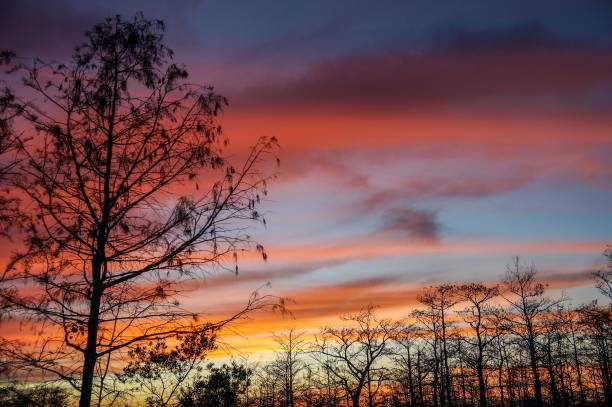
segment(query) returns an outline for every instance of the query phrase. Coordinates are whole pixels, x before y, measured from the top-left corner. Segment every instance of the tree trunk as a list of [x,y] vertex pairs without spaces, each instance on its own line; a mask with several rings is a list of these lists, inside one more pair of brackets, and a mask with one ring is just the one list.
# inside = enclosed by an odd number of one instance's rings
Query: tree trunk
[[415,404],[415,391],[412,372],[412,364],[410,352],[410,347],[408,347],[407,351],[408,373],[409,395],[410,398],[409,405],[412,406]]
[[498,366],[498,385],[500,396],[500,407],[504,407],[505,403],[505,399],[503,385],[503,365],[501,362]]
[[605,405],[612,406],[612,386],[610,370],[609,362],[609,358],[606,339],[605,338],[601,340],[600,351],[601,366],[603,387],[604,387],[604,399]]
[[98,282],[98,286],[94,286],[90,306],[90,311],[87,326],[87,341],[84,353],[84,362],[82,375],[81,392],[79,404],[80,407],[90,407],[91,401],[94,375],[97,358],[97,336],[99,320],[100,303],[102,292]]
[[462,400],[460,405],[465,406],[466,402],[466,391],[465,374],[463,366],[463,363],[461,358],[459,358],[460,367],[461,385],[461,394]]
[[484,377],[482,357],[479,357],[477,361],[477,372],[479,388],[479,401],[480,407],[487,407],[487,402],[486,385]]
[[576,372],[576,376],[579,393],[580,406],[584,406],[586,404],[586,400],[583,383],[582,379],[581,364],[579,359],[578,352],[575,335],[573,327],[571,332],[572,336],[573,353],[574,361]]
[[82,374],[82,381],[81,394],[79,407],[90,407],[94,375],[97,358],[97,336],[99,321],[100,303],[103,292],[102,268],[106,263],[105,249],[107,241],[107,229],[111,211],[110,187],[113,150],[113,142],[118,94],[119,68],[119,58],[115,51],[113,71],[113,88],[108,121],[108,128],[106,144],[106,167],[104,176],[102,217],[97,232],[97,249],[92,261],[92,293],[88,323],[88,332],[87,343],[84,354],[84,366]]
[[372,393],[371,382],[371,378],[370,371],[369,369],[367,373],[367,377],[368,403],[368,407],[374,407],[373,395]]
[[423,389],[423,385],[421,367],[421,363],[420,359],[421,355],[420,349],[417,349],[417,382],[419,393],[419,406],[422,406],[424,403]]
[[560,402],[559,397],[553,365],[551,352],[550,345],[546,347],[547,351],[547,368],[549,376],[550,384],[550,389],[551,393],[552,403],[554,407],[560,407]]
[[451,374],[449,369],[448,360],[448,353],[447,349],[445,317],[443,308],[441,312],[442,338],[443,363],[444,373],[443,377],[446,394],[447,403],[449,407],[453,406],[451,393],[452,389]]
[[569,406],[570,402],[570,399],[573,400],[573,395],[570,396],[570,392],[569,392],[566,384],[565,371],[565,367],[561,363],[559,370],[560,370],[559,377],[559,382],[561,390],[561,395],[560,393],[561,400],[560,400],[564,406]]
[[434,407],[444,407],[444,398],[442,381],[440,379],[440,364],[437,353],[438,351],[436,342],[434,344],[434,359],[433,380],[432,387],[433,399]]
[[513,407],[515,405],[514,384],[513,382],[514,378],[513,370],[511,368],[508,362],[506,362],[506,373],[507,379],[506,377],[508,393],[509,405],[509,406]]
[[535,407],[542,407],[543,405],[541,383],[540,377],[537,364],[537,358],[535,346],[535,339],[533,333],[533,328],[528,324],[528,345],[530,360],[530,364],[532,372],[533,378],[535,401]]

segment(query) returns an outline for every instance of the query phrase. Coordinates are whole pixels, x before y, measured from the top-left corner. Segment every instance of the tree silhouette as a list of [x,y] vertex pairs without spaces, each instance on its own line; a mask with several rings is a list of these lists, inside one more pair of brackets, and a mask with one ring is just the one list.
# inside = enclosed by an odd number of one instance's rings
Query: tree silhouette
[[475,350],[475,356],[469,358],[472,365],[476,370],[478,380],[479,398],[480,407],[487,407],[487,401],[486,386],[484,374],[487,353],[489,347],[496,337],[500,335],[501,331],[495,327],[495,310],[491,304],[492,300],[499,295],[499,291],[497,287],[489,287],[479,283],[471,283],[459,286],[457,290],[459,298],[466,304],[464,309],[460,312],[464,321],[470,328],[472,332],[467,338],[463,338],[470,346],[470,348]]
[[440,354],[440,364],[442,375],[442,379],[440,389],[440,402],[441,406],[445,406],[445,399],[447,404],[452,407],[452,398],[451,394],[452,388],[452,377],[449,365],[449,354],[448,349],[449,329],[452,324],[449,320],[449,310],[460,301],[456,294],[457,286],[450,284],[442,284],[434,287],[430,287],[422,294],[418,296],[418,301],[422,304],[428,306],[432,328],[436,330],[436,345],[439,340]]
[[241,397],[246,391],[250,383],[252,371],[248,368],[233,361],[230,365],[224,364],[218,368],[211,364],[208,367],[210,372],[207,377],[196,381],[181,394],[178,405],[180,407],[234,407],[242,405],[241,401]]
[[[164,24],[138,15],[130,21],[117,16],[94,26],[68,64],[48,63],[36,59],[32,66],[19,66],[28,94],[35,94],[37,99],[19,100],[16,112],[31,126],[25,133],[37,139],[21,150],[24,158],[16,184],[29,208],[26,248],[15,256],[6,271],[5,285],[0,293],[3,302],[19,316],[45,325],[45,336],[34,351],[29,352],[21,345],[13,346],[13,356],[26,366],[61,377],[81,392],[80,406],[90,406],[98,361],[117,352],[124,352],[143,341],[161,340],[206,329],[216,329],[233,318],[213,325],[198,321],[196,313],[181,308],[175,296],[186,288],[182,283],[215,265],[249,247],[248,222],[264,221],[257,209],[261,195],[266,193],[266,179],[259,166],[275,149],[276,139],[260,139],[239,166],[232,166],[224,156],[225,141],[216,117],[228,102],[211,87],[189,83],[187,70],[172,62],[173,53],[163,42]],[[254,295],[240,314],[261,306],[265,299]],[[263,247],[256,244],[257,250],[266,258]],[[24,291],[25,282],[32,285]]]
[[147,394],[147,405],[165,407],[171,405],[192,372],[201,370],[200,364],[204,359],[215,347],[215,332],[211,329],[205,329],[179,338],[179,342],[174,348],[170,348],[166,340],[160,340],[138,345],[128,353],[131,359],[124,369],[124,377],[129,381],[137,383]]
[[417,400],[422,401],[417,396],[415,377],[415,363],[412,348],[416,348],[416,344],[418,336],[416,328],[411,325],[405,325],[400,328],[394,338],[399,348],[394,352],[394,363],[399,366],[398,380],[400,383],[400,387],[406,395],[406,399],[409,405],[413,405],[417,404]]
[[305,370],[307,366],[302,359],[305,349],[305,340],[302,333],[298,333],[294,329],[290,329],[285,335],[275,335],[275,341],[280,348],[280,352],[278,352],[275,366],[277,367],[279,375],[283,382],[283,391],[284,405],[287,407],[295,407],[296,403],[296,395],[297,379],[301,372]]
[[69,404],[70,398],[68,392],[64,389],[59,387],[46,385],[37,385],[24,389],[18,389],[9,387],[0,389],[0,405],[7,407],[63,407]]
[[612,404],[612,370],[610,344],[610,338],[612,338],[612,307],[600,307],[595,304],[591,304],[581,308],[579,311],[581,315],[581,323],[585,330],[590,340],[589,353],[593,362],[599,371],[599,376],[604,392],[604,401],[606,406]]
[[340,318],[352,324],[352,326],[337,328],[324,328],[317,340],[317,351],[325,368],[339,381],[350,399],[353,407],[359,407],[362,393],[366,389],[368,398],[368,406],[372,407],[374,403],[374,397],[379,389],[383,379],[380,374],[384,368],[376,365],[380,358],[390,354],[390,345],[391,341],[398,331],[399,327],[397,323],[387,319],[377,319],[372,306],[367,306],[357,313],[344,316]]
[[505,283],[507,292],[503,295],[510,308],[509,312],[504,314],[505,320],[505,327],[520,338],[528,351],[533,383],[535,401],[535,405],[539,407],[543,406],[542,387],[539,368],[540,358],[538,351],[538,339],[543,334],[544,326],[542,319],[559,304],[559,301],[550,299],[544,295],[545,285],[537,280],[535,266],[523,266],[517,256],[513,261],[512,265],[507,268]]

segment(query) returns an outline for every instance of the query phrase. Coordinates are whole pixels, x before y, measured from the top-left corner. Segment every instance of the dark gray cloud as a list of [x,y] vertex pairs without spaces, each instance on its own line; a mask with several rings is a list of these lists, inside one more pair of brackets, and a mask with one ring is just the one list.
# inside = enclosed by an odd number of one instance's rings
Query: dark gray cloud
[[185,22],[187,14],[200,2],[196,0],[182,1],[176,4],[173,2],[140,0],[127,2],[117,0],[82,2],[73,0],[36,1],[34,0],[3,0],[0,6],[0,49],[10,49],[25,57],[42,57],[48,59],[64,59],[71,55],[74,48],[86,39],[84,33],[95,24],[107,17],[119,14],[128,19],[142,11],[147,18],[164,20],[171,28],[168,30],[172,45],[179,45],[189,42],[189,27]]
[[431,211],[427,211],[410,208],[404,208],[402,209],[391,209],[385,212],[382,228],[379,231],[379,233],[386,234],[393,236],[398,236],[402,238],[412,238],[432,242],[438,241],[441,227],[438,221],[436,212]]
[[118,0],[82,2],[75,0],[36,1],[32,0],[5,0],[0,7],[0,49],[12,49],[22,56],[41,56],[48,59],[65,59],[83,38],[84,31],[108,15],[121,14],[128,18],[140,10],[147,17],[166,20],[168,44],[177,51],[177,59],[186,62],[198,81],[211,82],[230,96],[235,106],[268,108],[375,109],[468,108],[530,111],[534,109],[592,111],[609,113],[612,107],[612,7],[604,1],[576,1],[502,2],[478,1],[461,4],[449,1],[436,6],[427,1],[380,1],[374,8],[370,2],[249,2],[136,0],[128,2]]
[[318,63],[298,77],[281,83],[267,82],[253,87],[237,97],[238,106],[276,107],[280,109],[319,109],[385,111],[399,111],[437,108],[448,109],[477,109],[481,111],[494,110],[518,112],[544,111],[609,112],[612,108],[612,52],[605,49],[545,48],[530,47],[509,49],[481,48],[460,51],[456,49],[421,53],[393,52],[383,51],[366,55],[343,56]]
[[[548,31],[540,21],[530,21],[509,27],[492,27],[475,30],[451,26],[436,30],[432,36],[432,45],[443,49],[454,50],[495,49],[553,48],[571,46],[572,40],[565,40]],[[574,40],[576,46],[582,45],[588,47],[594,46],[592,42],[581,44],[578,40]]]
[[40,50],[66,42],[71,44],[88,26],[106,16],[120,14],[127,17],[141,10],[148,18],[164,18],[172,35],[178,34],[175,46],[183,46],[186,41],[204,42],[211,50],[249,57],[269,57],[276,54],[303,59],[305,54],[335,55],[353,52],[370,52],[377,49],[420,49],[441,40],[457,46],[485,46],[548,43],[552,37],[557,41],[577,41],[587,44],[612,43],[612,7],[608,0],[587,0],[491,1],[483,0],[458,3],[450,0],[433,3],[427,0],[402,1],[382,0],[374,4],[366,0],[334,1],[314,0],[309,2],[264,0],[256,2],[245,0],[226,2],[218,0],[184,0],[173,2],[161,0],[93,0],[89,1],[69,0],[4,0],[0,6],[0,28],[3,40],[14,43],[13,47],[23,46]]
[[47,2],[7,0],[2,2],[0,16],[0,49],[10,49],[16,51],[19,55],[29,57],[37,56],[52,57],[62,57],[69,54],[77,44],[76,40],[82,41],[84,31],[98,20],[95,16],[89,13],[80,13],[73,11],[68,2],[57,2],[53,4]]

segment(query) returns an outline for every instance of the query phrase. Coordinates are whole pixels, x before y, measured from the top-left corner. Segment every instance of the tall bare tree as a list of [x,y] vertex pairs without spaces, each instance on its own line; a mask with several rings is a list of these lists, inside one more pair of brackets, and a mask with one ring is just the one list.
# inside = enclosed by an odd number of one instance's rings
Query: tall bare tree
[[[260,172],[262,163],[275,149],[276,139],[260,139],[238,167],[230,164],[223,153],[226,143],[216,117],[228,102],[211,87],[189,83],[187,70],[172,62],[173,53],[163,42],[164,24],[137,16],[129,21],[116,16],[94,26],[69,63],[47,63],[36,59],[32,66],[20,66],[28,93],[37,99],[19,100],[18,114],[30,126],[26,134],[37,139],[21,150],[24,158],[16,184],[30,209],[25,249],[16,255],[8,267],[1,298],[19,316],[44,324],[44,345],[29,353],[20,348],[17,353],[29,366],[63,378],[80,391],[80,407],[90,407],[97,361],[112,353],[129,349],[142,341],[161,340],[219,325],[199,321],[195,312],[181,308],[175,296],[186,288],[183,282],[216,265],[250,247],[249,222],[264,220],[257,208],[266,189],[266,177]],[[245,310],[261,306],[262,297],[254,297]],[[254,246],[265,257],[263,246]]]
[[357,313],[344,316],[340,318],[351,326],[337,328],[324,328],[317,340],[317,352],[322,356],[321,361],[326,369],[341,383],[349,398],[353,407],[359,407],[362,394],[366,389],[368,398],[368,406],[374,406],[374,397],[381,383],[382,378],[380,374],[384,369],[376,364],[382,357],[390,354],[390,343],[398,330],[398,324],[387,319],[377,319],[372,306],[368,306]]
[[466,304],[460,313],[466,324],[471,328],[471,333],[463,339],[476,351],[474,357],[470,359],[472,366],[475,368],[478,380],[479,398],[480,407],[487,407],[487,395],[485,378],[484,374],[487,351],[494,339],[501,334],[495,323],[495,309],[492,305],[492,300],[500,294],[497,286],[489,287],[479,283],[470,283],[459,286],[457,290],[458,295]]
[[399,329],[393,340],[398,344],[398,350],[394,354],[395,364],[399,366],[400,370],[399,379],[402,383],[402,387],[406,389],[408,397],[407,398],[408,404],[412,406],[417,404],[415,377],[415,370],[413,358],[413,349],[417,340],[416,329],[411,325],[406,324]]
[[450,309],[460,301],[457,295],[457,287],[452,284],[442,284],[427,288],[424,293],[418,296],[418,301],[427,307],[433,314],[437,315],[437,320],[439,324],[439,337],[441,353],[441,370],[443,379],[440,394],[441,405],[444,405],[444,397],[449,406],[452,406],[452,378],[449,366],[449,359],[448,344],[450,335],[449,330],[451,325],[450,318]]
[[579,311],[581,318],[581,323],[591,341],[590,347],[591,349],[592,361],[597,367],[598,373],[596,381],[600,381],[604,391],[604,401],[606,406],[612,404],[612,367],[611,363],[612,355],[610,349],[610,344],[612,336],[612,312],[610,308],[599,306],[593,303],[583,307]]
[[[422,330],[422,337],[424,341],[429,344],[430,352],[429,363],[429,370],[433,377],[431,381],[431,398],[433,407],[444,406],[444,395],[442,391],[443,386],[440,379],[441,363],[442,356],[441,353],[441,318],[439,313],[430,301],[421,304],[426,306],[421,309],[417,309],[412,311],[411,315],[419,324]],[[417,366],[418,370],[421,361],[419,360]],[[420,391],[421,397],[423,394],[422,389]],[[420,371],[417,375],[421,376]]]
[[561,300],[553,300],[545,296],[545,285],[536,279],[537,270],[534,265],[526,266],[521,263],[519,258],[515,257],[511,266],[508,267],[505,279],[505,290],[502,295],[509,306],[509,312],[501,314],[506,323],[505,327],[520,338],[528,351],[534,389],[535,405],[539,407],[543,406],[542,387],[539,368],[540,360],[538,349],[538,340],[542,334],[544,327],[543,320],[550,311],[559,304]]
[[285,335],[275,335],[275,341],[280,347],[276,363],[280,371],[284,384],[283,388],[284,398],[284,407],[294,407],[296,404],[296,389],[298,386],[298,376],[308,367],[302,357],[305,351],[305,339],[303,333],[297,333],[294,329],[290,329]]

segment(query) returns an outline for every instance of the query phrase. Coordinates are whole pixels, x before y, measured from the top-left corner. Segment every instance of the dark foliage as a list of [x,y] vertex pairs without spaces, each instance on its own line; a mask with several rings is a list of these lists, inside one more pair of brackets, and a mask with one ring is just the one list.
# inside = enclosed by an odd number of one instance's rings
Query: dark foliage
[[0,405],[4,407],[64,407],[70,404],[70,398],[69,394],[66,390],[59,387],[53,386],[38,385],[33,387],[25,388],[8,387],[0,388]]
[[212,365],[208,365],[209,373],[207,377],[196,381],[190,386],[180,395],[178,405],[181,407],[236,407],[240,405],[241,397],[245,392],[250,383],[251,370],[234,362],[229,365],[225,364],[219,367]]

